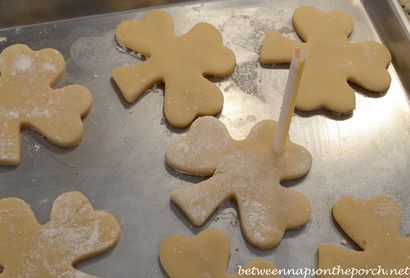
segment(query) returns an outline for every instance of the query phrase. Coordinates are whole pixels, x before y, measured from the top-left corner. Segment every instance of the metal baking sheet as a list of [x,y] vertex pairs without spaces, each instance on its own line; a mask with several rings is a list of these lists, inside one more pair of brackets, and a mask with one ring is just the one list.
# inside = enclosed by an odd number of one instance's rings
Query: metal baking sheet
[[[362,92],[356,94],[357,106],[352,117],[336,119],[325,113],[296,113],[290,131],[292,140],[308,149],[313,155],[313,165],[308,175],[300,180],[282,184],[305,194],[311,202],[313,208],[311,221],[301,229],[288,231],[277,248],[261,251],[244,242],[237,220],[235,205],[230,202],[223,205],[202,228],[194,228],[169,199],[172,191],[183,186],[193,186],[202,179],[176,173],[164,164],[164,153],[167,144],[183,135],[184,131],[175,130],[164,124],[162,108],[163,96],[161,89],[148,92],[134,104],[125,104],[110,78],[113,68],[139,62],[137,58],[124,51],[114,41],[115,26],[124,19],[140,18],[148,9],[130,11],[0,30],[0,49],[15,43],[24,43],[35,49],[49,47],[58,49],[67,60],[67,72],[58,87],[73,83],[83,84],[91,90],[94,98],[93,109],[85,120],[85,139],[77,148],[62,149],[49,144],[40,136],[27,129],[23,135],[22,161],[19,167],[0,167],[0,197],[20,197],[30,204],[41,223],[46,222],[53,201],[61,193],[73,190],[81,191],[91,200],[95,208],[111,212],[120,222],[123,233],[118,246],[110,253],[78,264],[80,270],[101,277],[165,277],[158,261],[158,250],[162,240],[171,235],[191,235],[209,227],[217,227],[228,233],[232,240],[230,271],[234,273],[239,265],[260,256],[273,261],[280,268],[312,268],[316,266],[318,244],[327,242],[340,245],[345,237],[332,221],[331,206],[344,195],[352,195],[364,198],[380,193],[390,194],[401,201],[404,214],[402,234],[410,233],[409,179],[410,167],[410,120],[409,97],[402,88],[393,66],[388,67],[393,80],[385,96],[375,97]],[[226,44],[234,50],[237,56],[238,66],[233,76],[216,82],[224,91],[225,103],[221,118],[236,139],[243,138],[257,121],[264,119],[278,119],[279,112],[288,70],[286,66],[261,67],[257,57],[266,30],[275,29],[295,38],[291,22],[292,12],[299,6],[308,4],[326,10],[338,10],[350,14],[356,23],[351,41],[380,40],[360,1],[291,0],[251,1],[239,0],[232,1],[193,2],[160,7],[173,15],[177,33],[186,33],[196,22],[205,21],[213,24],[221,30]],[[355,247],[349,240],[347,248]]]
[[374,25],[377,31],[384,43],[389,49],[392,55],[392,61],[396,71],[405,90],[410,94],[410,75],[408,74],[410,70],[410,50],[410,40],[409,31],[406,26],[400,13],[401,12],[397,10],[402,8],[397,4],[397,0],[388,1],[382,0],[361,0],[371,18]]
[[390,2],[393,7],[396,16],[399,20],[403,30],[405,30],[407,38],[410,40],[410,19],[404,10],[399,1],[400,0],[396,0]]

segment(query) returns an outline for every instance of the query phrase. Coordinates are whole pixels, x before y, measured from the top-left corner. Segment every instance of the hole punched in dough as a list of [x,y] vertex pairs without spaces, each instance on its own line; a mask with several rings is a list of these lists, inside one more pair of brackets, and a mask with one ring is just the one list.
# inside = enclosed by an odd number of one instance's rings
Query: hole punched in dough
[[311,209],[309,201],[301,194],[296,191],[281,186],[280,181],[296,179],[306,175],[311,165],[311,155],[305,148],[293,143],[287,138],[283,153],[276,155],[273,149],[274,138],[276,129],[276,122],[272,120],[261,121],[254,126],[247,138],[241,141],[236,141],[231,138],[227,129],[219,120],[213,117],[201,117],[194,122],[186,136],[169,145],[166,151],[166,163],[177,171],[198,176],[210,176],[210,178],[198,184],[176,190],[172,194],[171,199],[187,216],[193,224],[198,226],[202,225],[217,208],[226,200],[234,199],[237,203],[243,235],[253,245],[260,248],[270,248],[278,244],[282,238],[285,230],[303,226],[310,219]]
[[[321,244],[319,248],[319,268],[324,269],[330,269],[340,266],[341,269],[376,269],[380,268],[386,271],[398,271],[410,267],[410,238],[400,236],[400,226],[402,218],[400,203],[396,200],[389,196],[383,195],[379,195],[366,200],[349,197],[345,197],[338,201],[333,208],[333,217],[335,221],[341,228],[363,251],[359,251],[351,250],[337,246],[333,244]],[[367,278],[374,277],[387,277],[391,278],[406,277],[396,272],[390,273],[369,273],[368,275],[358,276]],[[337,278],[348,277],[345,275],[323,275],[317,277],[326,278],[335,277]]]
[[391,62],[391,55],[386,47],[376,42],[358,42],[352,43],[347,39],[353,30],[353,20],[350,16],[340,12],[324,12],[312,7],[304,6],[295,10],[292,20],[296,32],[303,41],[300,42],[290,39],[275,31],[268,32],[262,46],[260,60],[261,64],[290,63],[294,48],[307,49],[308,54],[300,87],[296,108],[302,111],[312,111],[322,109],[328,110],[338,115],[351,113],[355,108],[355,98],[354,89],[348,85],[348,81],[358,85],[369,91],[380,93],[386,92],[390,85],[391,77],[386,69]]
[[186,34],[177,37],[174,32],[173,21],[170,15],[162,11],[155,10],[147,13],[142,20],[127,20],[120,23],[117,28],[116,33],[117,41],[128,48],[147,57],[146,61],[137,64],[115,69],[112,74],[113,79],[128,102],[134,102],[143,92],[159,82],[165,82],[164,113],[167,120],[173,127],[180,128],[188,127],[197,116],[216,115],[222,111],[223,103],[223,95],[219,88],[204,76],[226,77],[232,74],[236,66],[235,54],[228,48],[223,45],[221,34],[216,28],[207,23],[198,23]]
[[26,277],[35,278],[78,277],[90,278],[95,277],[76,270],[73,265],[83,260],[106,252],[116,245],[120,237],[120,226],[114,217],[108,213],[94,210],[86,197],[78,192],[69,192],[61,195],[54,201],[49,222],[43,225],[38,223],[29,205],[19,198],[8,198],[0,200],[0,265],[4,266],[4,270],[0,277]]
[[17,165],[20,161],[20,133],[22,128],[29,127],[47,138],[49,142],[62,147],[72,147],[79,144],[83,136],[83,124],[81,118],[87,115],[91,108],[93,98],[87,88],[79,85],[72,85],[57,89],[51,89],[63,76],[65,69],[65,62],[63,56],[55,49],[44,49],[37,51],[33,51],[27,45],[17,44],[8,47],[1,52],[0,59],[0,164],[7,165]]
[[[221,231],[216,229],[208,229],[193,237],[172,236],[164,240],[160,248],[160,262],[166,272],[170,278],[237,278],[241,277],[260,278],[279,278],[278,274],[273,276],[272,272],[275,273],[276,267],[269,261],[260,259],[252,261],[241,268],[244,271],[248,269],[256,268],[252,274],[245,275],[240,273],[233,275],[226,273],[230,255],[230,242],[228,236]],[[263,271],[267,271],[263,275]],[[256,271],[259,271],[259,276]]]

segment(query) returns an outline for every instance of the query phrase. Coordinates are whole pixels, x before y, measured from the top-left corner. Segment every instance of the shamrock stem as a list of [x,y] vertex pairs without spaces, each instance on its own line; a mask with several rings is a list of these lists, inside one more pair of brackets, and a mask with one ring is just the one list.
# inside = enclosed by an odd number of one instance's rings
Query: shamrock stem
[[17,165],[20,160],[20,125],[18,120],[11,120],[1,121],[0,119],[0,165]]
[[156,83],[161,82],[161,75],[158,70],[158,66],[151,59],[146,61],[138,64],[116,69],[113,71],[112,75],[115,82],[121,91],[125,99],[130,103],[134,101],[146,90],[152,87]]

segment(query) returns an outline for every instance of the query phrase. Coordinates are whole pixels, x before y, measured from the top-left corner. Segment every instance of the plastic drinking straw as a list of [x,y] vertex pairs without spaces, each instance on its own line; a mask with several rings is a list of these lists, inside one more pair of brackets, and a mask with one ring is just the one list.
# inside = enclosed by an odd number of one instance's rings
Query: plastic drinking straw
[[280,114],[278,125],[275,136],[274,143],[274,150],[276,154],[281,154],[284,150],[284,148],[288,135],[292,117],[295,107],[300,83],[302,76],[303,70],[307,56],[307,51],[303,49],[296,48],[293,52],[292,58],[291,60],[290,69],[287,81]]

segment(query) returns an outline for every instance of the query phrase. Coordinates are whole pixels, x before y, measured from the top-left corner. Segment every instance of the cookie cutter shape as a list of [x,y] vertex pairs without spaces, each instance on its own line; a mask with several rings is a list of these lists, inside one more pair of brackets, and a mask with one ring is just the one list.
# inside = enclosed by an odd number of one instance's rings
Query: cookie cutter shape
[[120,227],[113,215],[100,211],[95,211],[86,197],[78,192],[69,192],[61,195],[56,199],[53,205],[49,222],[43,225],[38,223],[29,205],[19,198],[8,198],[0,200],[0,265],[4,268],[1,276],[8,277],[29,277],[33,278],[62,277],[93,277],[77,270],[72,266],[77,262],[100,254],[112,249],[119,240],[120,234]]
[[311,164],[311,155],[306,149],[287,140],[282,154],[276,155],[273,149],[273,145],[276,127],[276,122],[271,120],[261,121],[254,126],[247,138],[241,141],[232,140],[225,126],[217,119],[213,117],[201,117],[194,122],[186,136],[169,145],[166,151],[166,163],[177,171],[199,176],[210,176],[212,177],[196,185],[178,189],[172,194],[171,199],[185,213],[192,223],[198,226],[202,225],[221,203],[229,199],[233,199],[237,202],[242,230],[245,237],[250,243],[260,248],[271,248],[280,242],[285,230],[302,226],[309,220],[311,211],[309,202],[303,195],[293,190],[281,186],[280,181],[296,179],[302,177],[309,171]]
[[264,41],[261,52],[260,60],[261,64],[290,63],[293,49],[297,47],[307,49],[309,56],[306,63],[302,79],[296,109],[304,111],[311,111],[319,109],[326,109],[337,114],[344,114],[352,112],[355,108],[355,98],[354,89],[348,85],[348,80],[370,91],[379,92],[385,92],[389,87],[391,79],[386,69],[391,60],[391,56],[387,48],[376,42],[364,42],[352,43],[347,39],[353,30],[353,21],[351,17],[341,12],[324,12],[312,7],[304,6],[295,10],[293,17],[293,26],[303,42],[298,42],[290,39],[275,31],[268,32]]
[[65,60],[57,50],[51,49],[44,49],[37,51],[33,51],[27,45],[17,44],[8,47],[1,52],[0,59],[0,164],[17,165],[20,161],[20,136],[21,128],[30,127],[48,139],[51,143],[63,147],[71,147],[80,143],[83,135],[83,126],[81,118],[87,114],[91,108],[92,98],[90,93],[85,87],[78,85],[72,85],[57,89],[51,89],[62,77],[65,69]]
[[[388,271],[393,270],[398,271],[407,267],[408,268],[410,264],[410,238],[400,236],[400,227],[402,216],[400,203],[391,197],[383,195],[379,195],[366,200],[349,197],[345,197],[338,201],[333,208],[333,217],[336,222],[341,228],[363,251],[357,251],[344,248],[331,244],[321,244],[319,248],[319,268],[324,269],[329,269],[340,266],[341,269],[377,269],[380,267],[384,270]],[[405,277],[402,275],[393,275],[394,271],[392,275],[377,274],[371,273],[359,277]],[[345,275],[322,275],[321,277],[348,277]]]
[[[189,278],[198,277],[221,278],[234,278],[245,277],[257,278],[280,277],[275,275],[269,275],[277,269],[274,265],[268,261],[259,259],[248,263],[242,270],[256,268],[253,275],[232,275],[227,273],[227,266],[229,261],[230,251],[230,244],[228,236],[221,231],[216,229],[209,229],[200,233],[192,238],[180,236],[173,236],[168,238],[161,244],[160,251],[160,261],[163,267],[170,278]],[[267,273],[268,275],[263,274],[259,275],[257,271]]]
[[171,16],[162,11],[155,10],[149,12],[142,20],[128,20],[121,22],[117,28],[116,37],[118,42],[134,51],[142,54],[149,58],[145,61],[138,64],[115,69],[112,75],[115,82],[118,86],[124,97],[129,102],[133,102],[146,90],[162,80],[165,84],[164,109],[165,117],[172,126],[182,128],[189,126],[197,116],[215,115],[221,112],[223,105],[223,96],[219,88],[203,76],[225,77],[232,74],[237,64],[233,52],[222,44],[222,38],[219,31],[208,23],[198,23],[187,33],[181,36],[176,36],[173,29],[173,22]]

